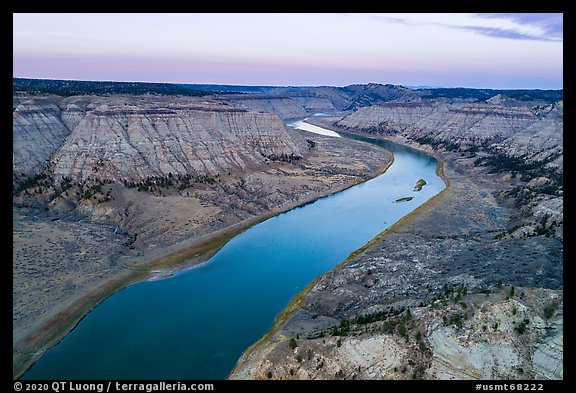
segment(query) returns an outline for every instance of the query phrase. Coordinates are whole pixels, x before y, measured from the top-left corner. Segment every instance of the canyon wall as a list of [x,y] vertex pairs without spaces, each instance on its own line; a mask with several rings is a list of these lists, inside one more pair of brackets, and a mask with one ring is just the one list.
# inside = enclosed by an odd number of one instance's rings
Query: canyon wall
[[83,108],[64,99],[59,102],[63,109],[50,99],[36,99],[22,102],[14,111],[14,155],[13,168],[16,172],[30,174],[49,164],[56,178],[68,177],[74,180],[84,181],[88,179],[139,180],[154,176],[167,176],[171,174],[211,175],[261,164],[270,159],[297,157],[301,154],[287,135],[282,120],[272,114],[253,112],[217,104],[178,105],[174,103],[160,107],[152,100],[140,104],[117,99],[91,107]]

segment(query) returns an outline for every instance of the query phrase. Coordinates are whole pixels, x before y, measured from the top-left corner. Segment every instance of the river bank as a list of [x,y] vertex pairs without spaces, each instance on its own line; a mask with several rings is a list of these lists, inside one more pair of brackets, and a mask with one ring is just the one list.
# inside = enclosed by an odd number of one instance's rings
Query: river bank
[[[122,272],[107,280],[61,310],[54,316],[46,317],[38,323],[39,327],[27,336],[16,342],[13,360],[13,368],[14,378],[18,378],[49,348],[55,345],[65,337],[82,319],[86,315],[106,298],[126,287],[154,276],[169,274],[173,271],[187,269],[202,263],[211,257],[233,237],[255,225],[281,213],[309,203],[337,192],[342,191],[375,177],[386,171],[393,161],[392,153],[386,152],[387,159],[385,164],[373,172],[342,184],[342,181],[320,193],[300,197],[298,201],[286,204],[280,208],[268,213],[236,224],[192,240],[183,242],[167,248],[157,248],[148,252],[141,256],[121,259]],[[312,137],[317,139],[319,143],[325,144],[322,138]]]
[[[377,246],[387,234],[398,230],[412,222],[416,221],[425,213],[431,210],[445,199],[446,195],[450,193],[450,181],[444,172],[444,162],[438,161],[436,173],[444,182],[446,186],[442,191],[393,224],[377,235],[366,244],[351,253],[346,259],[326,273],[318,277],[299,293],[282,312],[277,318],[272,328],[260,339],[248,348],[245,351],[230,374],[229,379],[252,379],[260,362],[267,357],[268,353],[274,350],[275,346],[287,339],[282,333],[282,328],[301,310],[305,301],[311,290],[315,288],[321,280],[333,273],[338,271],[364,252]],[[345,135],[348,133],[341,133]]]
[[[493,379],[562,378],[562,245],[559,240],[546,237],[503,238],[515,210],[498,196],[506,185],[486,179],[485,175],[458,170],[455,156],[444,155],[451,164],[439,168],[448,186],[444,191],[387,230],[385,234],[354,255],[344,264],[324,275],[299,295],[269,335],[245,352],[229,379],[451,379],[484,378]],[[411,319],[403,314],[386,314],[392,307],[396,310],[411,309]],[[371,322],[357,323],[359,316],[372,316]],[[475,361],[461,364],[462,353]],[[520,299],[509,300],[514,286]],[[465,287],[467,295],[453,301]],[[292,338],[296,340],[296,349],[287,345]],[[399,320],[404,321],[403,329],[399,328]],[[541,360],[545,351],[548,360]]]

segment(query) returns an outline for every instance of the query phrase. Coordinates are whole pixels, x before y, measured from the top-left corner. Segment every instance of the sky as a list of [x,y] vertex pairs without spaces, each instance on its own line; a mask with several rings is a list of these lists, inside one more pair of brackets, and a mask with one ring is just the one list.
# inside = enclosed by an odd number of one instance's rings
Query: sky
[[13,77],[58,79],[285,86],[343,86],[359,83],[388,83],[409,86],[563,89],[563,15],[548,13],[468,14],[456,13],[398,14],[284,13],[160,14],[44,13],[15,13],[13,17]]

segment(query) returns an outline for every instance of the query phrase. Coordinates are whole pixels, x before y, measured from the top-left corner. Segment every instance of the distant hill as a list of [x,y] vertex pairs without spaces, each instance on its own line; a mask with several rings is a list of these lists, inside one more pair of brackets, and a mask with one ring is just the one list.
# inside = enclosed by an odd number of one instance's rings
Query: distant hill
[[421,89],[409,88],[399,85],[370,83],[366,84],[358,84],[342,87],[320,86],[258,86],[236,85],[206,84],[184,84],[162,83],[95,81],[54,80],[42,79],[13,78],[13,92],[19,92],[53,94],[62,96],[85,95],[127,94],[139,95],[146,94],[169,95],[200,96],[222,93],[231,94],[270,94],[286,96],[297,95],[327,96],[333,99],[338,96],[348,102],[346,109],[354,110],[360,107],[374,105],[382,102],[395,101],[410,101],[416,99],[430,99],[443,98],[461,100],[471,100],[484,101],[498,95],[506,96],[521,101],[530,101],[541,100],[547,103],[553,103],[563,99],[563,90],[513,89],[509,90],[462,88],[431,88]]
[[139,95],[146,94],[171,95],[200,96],[212,94],[212,92],[189,88],[177,84],[163,83],[127,82],[97,81],[52,80],[44,79],[13,78],[13,92],[19,92],[53,94],[63,96],[86,95],[127,94]]
[[268,93],[279,88],[274,86],[257,86],[235,85],[209,84],[180,84],[183,88],[194,90],[198,90],[214,92],[233,93]]
[[513,89],[509,90],[491,89],[456,88],[433,88],[429,89],[424,89],[420,90],[423,94],[422,98],[431,99],[444,97],[445,98],[470,98],[480,100],[485,100],[497,95],[507,96],[516,100],[525,101],[542,100],[548,103],[556,102],[563,99],[563,90],[550,90],[528,89]]

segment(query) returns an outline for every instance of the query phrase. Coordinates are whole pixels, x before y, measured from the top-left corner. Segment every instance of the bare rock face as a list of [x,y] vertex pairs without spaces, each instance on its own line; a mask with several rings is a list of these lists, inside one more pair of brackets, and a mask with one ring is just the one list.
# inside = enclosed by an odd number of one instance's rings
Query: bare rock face
[[86,113],[86,110],[80,106],[74,103],[69,103],[61,113],[61,120],[66,126],[69,130],[73,130],[80,122],[84,117]]
[[551,333],[546,336],[537,346],[532,358],[533,367],[536,379],[563,379],[563,324],[558,324]]
[[192,98],[181,99],[118,97],[45,97],[16,99],[13,115],[13,168],[15,173],[31,176],[49,167],[57,183],[63,177],[81,181],[88,179],[139,180],[150,177],[183,174],[212,176],[232,169],[241,170],[271,161],[287,161],[301,156],[300,152],[287,135],[283,121],[275,115],[238,108],[219,102],[202,102]]
[[483,173],[489,175],[498,174],[499,180],[511,189],[503,192],[502,196],[512,201],[521,210],[511,220],[507,236],[534,236],[544,234],[562,238],[563,158],[563,100],[544,105],[540,100],[517,100],[499,94],[483,101],[461,103],[447,103],[439,99],[416,102],[388,102],[359,109],[339,120],[332,120],[332,124],[341,129],[359,133],[386,137],[450,156],[462,173]]
[[513,157],[525,157],[527,162],[541,161],[552,157],[552,162],[545,164],[561,169],[563,165],[563,100],[544,108],[536,108],[532,110],[537,114],[537,120],[523,129],[499,143],[493,144],[495,149]]
[[[62,147],[52,158],[55,176],[83,180],[90,177],[117,180],[137,180],[155,176],[163,177],[172,174],[214,175],[234,168],[240,169],[264,163],[266,159],[274,159],[299,156],[299,152],[286,134],[283,122],[274,115],[229,108],[223,109],[216,106],[173,108],[150,108],[143,106],[126,108],[112,105],[102,105],[88,113],[79,121]],[[68,122],[74,121],[70,115]],[[73,113],[79,113],[74,107]]]
[[230,378],[235,379],[372,379],[383,380],[427,379],[438,380],[518,380],[535,379],[558,380],[563,378],[563,331],[562,312],[557,310],[551,315],[545,315],[546,305],[555,301],[561,311],[562,299],[559,291],[519,288],[522,297],[505,298],[503,292],[490,295],[469,294],[459,298],[461,303],[414,307],[409,311],[393,312],[387,317],[376,316],[375,321],[359,320],[338,328],[326,329],[312,337],[302,335],[298,338],[283,329],[265,344],[244,354]]
[[538,123],[539,119],[528,107],[506,107],[492,103],[444,104],[440,102],[410,103],[401,103],[391,102],[375,106],[362,108],[339,121],[336,126],[361,130],[369,133],[394,135],[399,133],[408,138],[415,140],[423,138],[429,138],[436,142],[457,143],[464,146],[472,144],[476,145],[502,141]]
[[60,108],[53,100],[35,99],[22,100],[13,111],[13,169],[15,174],[33,175],[43,170],[49,163],[51,157],[60,147],[70,132],[66,124],[62,121]]
[[229,102],[236,106],[256,111],[272,113],[284,119],[308,116],[318,112],[334,112],[336,108],[331,100],[327,97],[305,96],[293,96],[271,95],[273,96],[264,95],[262,96],[236,97],[228,97]]
[[429,377],[437,379],[520,379],[524,378],[549,379],[562,379],[563,374],[562,357],[562,321],[557,319],[552,324],[542,316],[543,303],[551,299],[556,299],[558,295],[554,292],[535,289],[526,292],[522,299],[512,299],[484,303],[463,325],[461,329],[451,326],[435,327],[428,337],[433,355],[430,368],[426,371]]
[[408,127],[418,128],[417,124],[430,116],[435,112],[439,112],[443,113],[447,112],[447,108],[445,104],[434,105],[418,103],[387,103],[385,104],[359,108],[359,109],[341,120],[335,124],[342,128],[349,128],[364,131],[370,133],[395,134]]

